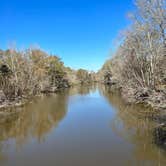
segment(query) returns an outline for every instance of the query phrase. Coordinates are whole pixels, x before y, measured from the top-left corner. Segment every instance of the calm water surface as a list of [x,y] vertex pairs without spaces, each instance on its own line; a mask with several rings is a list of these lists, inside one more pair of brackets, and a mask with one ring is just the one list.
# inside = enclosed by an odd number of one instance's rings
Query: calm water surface
[[146,111],[145,108],[133,106],[125,105],[117,93],[111,94],[107,88],[99,85],[97,86],[93,86],[75,87],[64,91],[54,95],[37,98],[31,103],[22,108],[16,108],[18,109],[22,109],[20,113],[13,115],[0,124],[0,166],[83,166],[154,166],[166,166],[166,152],[153,144],[152,129],[156,125],[141,114],[142,111]]

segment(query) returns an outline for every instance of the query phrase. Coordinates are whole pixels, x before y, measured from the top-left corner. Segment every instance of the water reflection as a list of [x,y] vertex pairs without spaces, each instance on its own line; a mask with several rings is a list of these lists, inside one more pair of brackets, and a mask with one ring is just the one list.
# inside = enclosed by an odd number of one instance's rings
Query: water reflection
[[7,118],[3,124],[0,124],[0,141],[8,140],[14,138],[16,142],[17,145],[21,145],[25,143],[30,137],[34,137],[35,138],[40,142],[44,137],[47,133],[49,133],[52,128],[52,127],[56,127],[61,119],[65,116],[67,109],[68,93],[61,95],[46,96],[40,97],[36,99],[32,103],[27,106],[19,108],[14,108],[17,109],[21,109],[21,111],[20,112],[15,114],[11,117],[7,117]]
[[119,92],[118,91],[113,93],[111,93],[111,89],[107,86],[102,86],[99,88],[101,93],[103,94],[113,107],[115,107],[117,115],[114,118],[111,122],[111,127],[114,132],[115,133],[119,136],[125,139],[134,145],[132,161],[130,161],[126,164],[134,165],[134,163],[138,163],[138,165],[155,165],[153,166],[160,165],[165,165],[166,163],[166,152],[161,150],[154,144],[153,136],[153,132],[155,125],[156,127],[156,122],[149,118],[150,113],[152,117],[154,113],[150,108],[146,108],[142,106],[130,105],[125,104],[125,103],[120,96]]
[[87,94],[95,92],[97,88],[97,84],[93,83],[95,84],[89,84],[85,85],[87,84],[81,86],[79,85],[73,87],[69,90],[69,94],[72,95],[78,94],[81,95],[87,95]]
[[[136,165],[159,166],[166,165],[166,153],[153,144],[152,130],[156,124],[141,112],[151,112],[149,109],[139,106],[126,105],[120,97],[118,92],[112,93],[108,87],[101,85],[92,84],[87,86],[75,86],[71,88],[53,95],[39,97],[34,99],[33,102],[23,107],[17,108],[15,109],[21,109],[19,112],[5,119],[0,125],[0,165],[5,165],[14,166],[13,161],[16,166],[29,165],[55,165],[64,166],[68,165],[75,166],[80,166],[84,165],[89,166],[107,166],[111,164],[116,165]],[[20,153],[16,150],[20,149]]]
[[50,131],[52,127],[56,127],[56,126],[60,120],[64,117],[67,111],[67,108],[69,95],[73,95],[77,94],[84,95],[88,94],[91,92],[95,91],[96,87],[96,85],[91,85],[87,86],[76,86],[71,89],[63,91],[64,92],[59,92],[58,95],[54,94],[52,95],[42,96],[34,99],[32,103],[27,106],[18,108],[13,108],[12,111],[17,112],[11,116],[5,117],[0,117],[1,121],[0,126],[0,141],[6,140],[12,138],[16,138],[17,142],[27,141],[26,140],[30,136],[37,138],[40,141],[44,135]]

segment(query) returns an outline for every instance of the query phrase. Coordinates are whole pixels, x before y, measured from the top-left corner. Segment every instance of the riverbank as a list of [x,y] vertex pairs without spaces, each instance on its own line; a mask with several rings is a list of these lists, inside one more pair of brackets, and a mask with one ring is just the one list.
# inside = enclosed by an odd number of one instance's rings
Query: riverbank
[[0,111],[3,112],[1,110],[13,107],[17,107],[22,106],[28,102],[30,100],[23,98],[25,99],[21,98],[16,99],[12,100],[14,101],[6,100],[5,101],[0,103]]
[[166,150],[166,94],[165,89],[156,91],[157,90],[152,90],[147,88],[143,88],[137,89],[129,88],[122,86],[120,86],[120,84],[114,82],[112,85],[111,83],[107,84],[111,89],[109,90],[112,92],[118,91],[120,94],[122,98],[125,103],[130,105],[135,104],[140,104],[146,107],[147,107],[151,108],[149,112],[146,112],[141,110],[139,111],[143,114],[145,114],[146,118],[156,122],[156,126],[153,131],[154,143],[159,146],[163,149]]
[[162,91],[158,91],[152,90],[145,88],[136,90],[130,89],[129,88],[125,89],[122,88],[121,92],[123,99],[129,103],[143,104],[144,105],[150,107],[154,110],[154,114],[155,114],[152,118],[153,121],[157,121],[158,125],[155,128],[153,133],[154,137],[154,143],[162,148],[166,150],[166,94],[164,90]]
[[13,112],[11,110],[12,108],[17,107],[21,107],[30,102],[31,102],[31,101],[34,97],[41,96],[43,94],[47,94],[56,93],[64,89],[69,88],[70,88],[71,85],[67,84],[64,85],[66,86],[56,87],[52,87],[46,88],[42,90],[38,93],[32,96],[33,95],[21,96],[17,97],[9,100],[9,99],[6,98],[2,91],[0,91],[0,115],[6,116],[12,114]]
[[117,90],[119,90],[122,97],[124,101],[128,104],[142,104],[146,106],[150,107],[155,110],[157,111],[161,111],[166,113],[166,88],[159,89],[155,90],[153,90],[149,88],[138,88],[136,89],[127,87],[122,85],[116,81],[112,80],[114,81],[106,82],[102,82],[107,85],[112,88],[111,89],[112,91]]
[[3,91],[0,91],[0,115],[8,115],[12,113],[10,110],[10,108],[13,109],[11,108],[17,107],[21,107],[30,102],[33,98],[38,96],[50,94],[54,94],[64,90],[67,89],[71,88],[71,87],[83,85],[86,86],[91,85],[90,81],[89,83],[84,83],[82,84],[78,82],[74,83],[74,82],[66,84],[68,83],[64,82],[66,83],[62,85],[57,87],[54,86],[50,87],[46,87],[41,90],[36,94],[32,96],[33,95],[22,96],[18,97],[8,100],[4,94]]
[[152,108],[155,110],[165,112],[166,114],[166,90],[157,90],[159,91],[149,89],[147,88],[134,89],[132,88],[123,88],[125,87],[121,88],[121,94],[123,99],[128,103],[143,104]]

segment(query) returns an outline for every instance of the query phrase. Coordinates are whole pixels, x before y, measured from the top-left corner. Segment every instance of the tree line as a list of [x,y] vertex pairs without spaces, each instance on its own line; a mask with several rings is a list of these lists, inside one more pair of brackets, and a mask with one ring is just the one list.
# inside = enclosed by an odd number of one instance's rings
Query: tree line
[[67,88],[73,84],[84,83],[89,83],[92,78],[90,72],[82,69],[78,70],[74,70],[68,67],[64,66],[64,64],[58,56],[54,55],[50,55],[40,49],[28,49],[21,51],[16,51],[16,49],[9,49],[4,51],[0,49],[0,92],[1,92],[0,96],[1,100],[14,100],[17,98],[23,98],[29,96],[33,96],[38,94],[42,92],[46,93],[49,92],[55,92],[61,88]]
[[143,89],[147,89],[150,91],[158,92],[162,92],[163,94],[161,98],[165,101],[166,91],[165,93],[166,87],[166,0],[135,0],[136,9],[133,13],[128,14],[131,21],[131,25],[125,30],[121,34],[120,45],[112,59],[108,60],[103,66],[97,75],[102,75],[103,77],[108,79],[104,82],[113,81],[118,82],[123,90],[127,89],[126,93],[130,89],[133,93],[137,93],[138,90],[143,91]]
[[135,88],[140,87],[148,87],[152,89],[156,89],[160,86],[165,85],[166,81],[166,0],[136,0],[137,10],[133,13],[129,15],[132,20],[132,25],[128,29],[123,32],[123,39],[114,57],[106,62],[101,70],[105,74],[111,72],[113,76],[121,82],[125,83],[125,85]]

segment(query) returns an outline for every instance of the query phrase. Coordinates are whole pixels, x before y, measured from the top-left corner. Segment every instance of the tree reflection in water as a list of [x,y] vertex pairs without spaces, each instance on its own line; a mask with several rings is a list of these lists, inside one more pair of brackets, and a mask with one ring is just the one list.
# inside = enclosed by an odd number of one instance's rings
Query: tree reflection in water
[[3,123],[0,123],[0,161],[1,161],[5,160],[6,156],[4,151],[9,147],[6,147],[8,141],[13,140],[14,140],[17,149],[21,148],[26,142],[32,138],[34,138],[39,142],[44,141],[45,136],[50,132],[52,128],[56,128],[58,124],[65,116],[67,112],[68,100],[69,96],[76,94],[83,95],[85,95],[96,90],[96,85],[94,84],[95,85],[76,86],[70,89],[67,89],[57,94],[54,94],[45,96],[41,96],[37,98],[34,98],[33,102],[24,106],[25,107],[12,108],[11,112],[12,111],[17,113],[10,115],[12,116],[4,117],[6,118],[0,117],[0,118]]
[[[151,110],[141,106],[126,105],[121,98],[118,91],[113,93],[112,94],[108,87],[101,85],[92,84],[92,85],[75,86],[70,89],[67,89],[57,94],[39,97],[34,99],[33,102],[23,107],[17,108],[15,109],[22,109],[19,112],[11,116],[2,124],[0,124],[0,164],[12,158],[9,155],[9,150],[10,152],[13,144],[17,149],[23,149],[23,153],[24,151],[23,145],[28,145],[29,147],[28,141],[35,140],[39,143],[43,143],[46,139],[46,135],[51,135],[52,131],[58,132],[57,128],[59,123],[60,123],[67,113],[68,109],[72,102],[69,99],[71,96],[76,95],[76,100],[74,96],[74,101],[80,101],[82,104],[82,97],[86,98],[87,106],[90,102],[93,106],[89,108],[97,110],[98,106],[96,100],[96,93],[101,108],[108,108],[107,112],[111,113],[112,119],[110,123],[111,130],[105,126],[99,124],[105,124],[106,119],[109,121],[109,117],[108,116],[105,120],[105,116],[100,118],[102,112],[97,112],[89,118],[89,123],[93,122],[100,127],[96,129],[97,132],[101,130],[106,130],[105,133],[112,132],[110,135],[101,135],[101,140],[106,140],[102,137],[112,136],[110,138],[115,134],[126,143],[125,147],[129,147],[129,157],[127,153],[123,156],[117,156],[117,158],[123,157],[127,156],[124,165],[130,166],[137,165],[145,165],[152,166],[161,165],[166,165],[165,157],[166,153],[157,147],[153,142],[152,130],[156,124],[149,117],[149,112],[153,117],[153,114]],[[82,111],[83,114],[77,114],[80,110],[80,106],[77,112],[71,115],[76,115],[75,122],[73,124],[79,125],[77,119],[77,115],[83,115],[88,112],[93,113],[89,110],[84,112]],[[105,154],[100,154],[100,145],[98,148],[98,144],[94,144],[99,155],[104,158]],[[109,147],[104,147],[105,144],[101,142],[106,151],[114,153],[114,150]],[[81,125],[85,131],[88,130],[87,127],[81,124]],[[118,146],[120,152],[124,146]],[[91,138],[96,139],[96,137],[90,134]],[[96,133],[99,138],[101,134]],[[82,148],[80,144],[80,155]],[[146,112],[146,115],[142,113],[142,112]],[[65,130],[66,132],[66,125],[64,126]],[[81,135],[81,139],[85,135]],[[67,130],[70,131],[70,126]],[[81,130],[78,126],[78,131]],[[69,118],[72,122],[74,120]],[[74,130],[73,133],[78,132]],[[53,143],[54,141],[54,134],[53,136]],[[90,97],[92,92],[92,98]],[[97,119],[95,116],[97,113]],[[120,143],[115,141],[114,143]],[[88,150],[91,150],[90,146]],[[56,150],[56,156],[58,153]],[[66,140],[68,139],[66,136]],[[64,145],[68,145],[67,143]],[[43,147],[47,147],[47,145]]]
[[21,109],[14,117],[12,114],[12,117],[7,117],[10,119],[6,119],[5,123],[1,124],[0,127],[0,141],[6,141],[12,139],[14,139],[18,148],[20,146],[22,145],[32,137],[37,139],[39,142],[43,140],[47,133],[49,133],[52,128],[57,126],[60,121],[62,120],[66,113],[67,109],[68,94],[66,93],[65,93],[57,95],[47,96],[40,97],[34,100],[33,103],[29,104],[26,106],[14,109]]
[[122,99],[118,91],[111,93],[111,89],[109,87],[105,86],[100,86],[99,90],[102,95],[105,96],[108,101],[116,110],[116,114],[117,114],[111,123],[111,129],[120,137],[133,144],[133,154],[132,161],[130,161],[125,165],[135,165],[136,162],[139,165],[149,165],[153,166],[160,165],[165,165],[166,161],[165,156],[166,156],[166,152],[158,148],[153,142],[153,130],[156,124],[151,118],[148,117],[150,113],[152,117],[153,116],[153,112],[150,108],[146,108],[142,106],[131,105],[127,105]]

